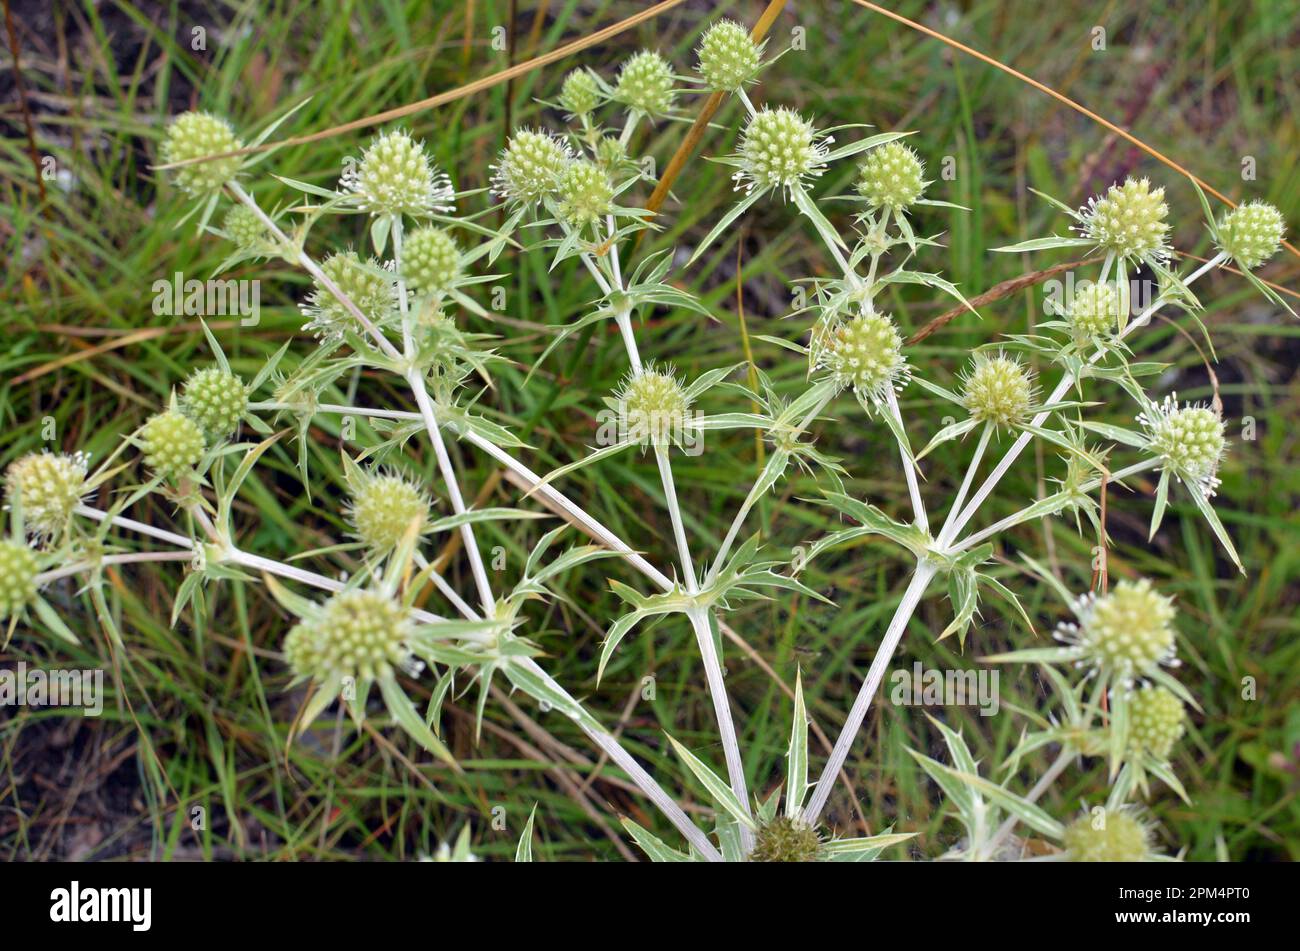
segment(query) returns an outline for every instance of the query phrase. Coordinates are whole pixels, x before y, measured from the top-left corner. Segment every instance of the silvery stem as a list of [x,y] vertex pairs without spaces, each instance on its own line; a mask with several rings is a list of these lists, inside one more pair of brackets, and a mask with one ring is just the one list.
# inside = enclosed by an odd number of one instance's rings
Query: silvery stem
[[193,558],[192,552],[184,551],[173,552],[137,552],[107,555],[95,561],[84,561],[37,574],[34,580],[35,586],[40,586],[52,581],[71,576],[99,566],[148,562],[188,561]]
[[858,732],[869,710],[871,703],[914,610],[924,594],[925,589],[937,569],[927,561],[920,561],[887,629],[853,705],[810,799],[803,809],[803,819],[808,826],[815,826],[836,778],[842,768]]
[[[923,532],[929,533],[928,519],[919,488],[916,466],[902,440],[897,439],[899,452],[911,500],[915,522]],[[901,430],[904,425],[894,389],[886,388],[886,400],[888,408]]]

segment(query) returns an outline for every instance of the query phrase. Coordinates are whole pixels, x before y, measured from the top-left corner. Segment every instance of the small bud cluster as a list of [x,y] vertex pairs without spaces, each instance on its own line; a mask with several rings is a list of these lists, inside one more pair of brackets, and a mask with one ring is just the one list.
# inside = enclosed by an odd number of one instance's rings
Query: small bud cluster
[[1239,266],[1248,270],[1254,269],[1268,260],[1278,251],[1285,231],[1284,219],[1276,207],[1261,201],[1251,201],[1229,212],[1218,225],[1220,247]]
[[223,232],[239,250],[247,252],[255,250],[267,245],[268,233],[260,218],[253,210],[242,204],[235,204],[227,213],[223,221]]
[[1064,843],[1068,859],[1077,862],[1136,862],[1148,860],[1151,856],[1148,828],[1126,810],[1111,810],[1097,820],[1089,813],[1080,816],[1065,828]]
[[698,51],[698,70],[710,90],[736,92],[754,78],[761,66],[761,50],[742,26],[732,20],[722,20],[714,25],[705,33]]
[[56,454],[44,451],[26,455],[13,462],[6,471],[6,491],[11,509],[16,506],[21,509],[25,531],[40,538],[53,538],[62,534],[86,491],[85,484],[88,460],[84,453]]
[[515,132],[507,144],[494,168],[493,185],[495,193],[509,201],[525,205],[531,205],[556,193],[559,189],[561,177],[573,158],[570,147],[555,136],[545,132],[523,129]]
[[924,179],[924,165],[913,150],[899,142],[889,142],[870,151],[862,165],[856,187],[871,208],[885,208],[895,211],[904,210],[922,196],[926,183]]
[[664,445],[683,431],[690,402],[681,384],[669,370],[660,370],[648,365],[641,372],[631,375],[615,395],[615,400],[623,415],[629,436],[633,441]]
[[1226,450],[1225,425],[1219,414],[1209,407],[1191,404],[1179,407],[1175,393],[1163,403],[1138,417],[1149,431],[1148,449],[1160,458],[1165,468],[1186,482],[1195,484],[1211,495],[1218,483],[1217,472]]
[[397,475],[372,473],[366,475],[353,494],[349,517],[357,535],[373,552],[384,553],[393,549],[401,540],[413,524],[418,524],[418,531],[423,532],[427,526],[430,510],[430,500],[419,488]]
[[1084,597],[1079,604],[1080,629],[1075,640],[1081,646],[1086,657],[1099,667],[1117,674],[1122,682],[1129,683],[1135,678],[1150,674],[1159,664],[1169,662],[1174,655],[1175,636],[1172,622],[1176,614],[1172,600],[1156,591],[1146,578],[1135,581],[1121,580],[1105,595]]
[[990,357],[977,352],[970,370],[964,379],[963,403],[975,419],[998,426],[1010,427],[1024,423],[1029,419],[1034,399],[1034,384],[1030,371],[1017,360],[1000,354]]
[[460,252],[450,233],[444,229],[430,226],[418,229],[408,237],[402,248],[401,275],[408,288],[419,291],[444,292],[452,287],[461,274]]
[[580,228],[598,221],[611,210],[613,195],[613,188],[605,171],[599,164],[583,159],[572,161],[561,177],[557,207],[560,218],[572,227]]
[[410,657],[407,642],[411,629],[407,610],[387,595],[365,589],[339,592],[327,602],[318,618],[298,623],[285,638],[284,651],[290,665],[298,676],[324,682],[339,677],[374,678],[390,674]]
[[36,578],[38,567],[35,555],[26,545],[10,540],[0,540],[0,620],[7,619],[21,612],[36,596]]
[[1128,178],[1122,185],[1112,185],[1104,197],[1090,199],[1089,205],[1081,210],[1083,234],[1105,250],[1125,258],[1147,258],[1165,259],[1168,255],[1166,236],[1170,226],[1166,221],[1168,207],[1163,200],[1164,188],[1151,189],[1149,180]]
[[184,413],[196,422],[206,433],[220,437],[228,436],[235,431],[248,407],[249,390],[240,378],[234,374],[217,366],[196,371],[186,382],[181,400],[181,407]]
[[356,195],[360,209],[375,215],[398,215],[421,216],[434,212],[447,212],[453,209],[453,192],[448,175],[433,168],[423,147],[403,131],[394,131],[376,137],[363,154],[359,163],[348,168],[342,179],[342,186]]
[[152,416],[142,428],[140,435],[146,464],[156,475],[173,480],[190,473],[202,458],[205,448],[204,435],[198,424],[179,411],[172,410]]
[[559,98],[560,105],[572,116],[577,117],[588,115],[597,108],[601,100],[601,92],[599,80],[590,69],[580,68],[572,71],[566,76]]
[[1129,746],[1131,751],[1149,753],[1159,760],[1167,760],[1174,746],[1185,732],[1185,712],[1183,702],[1166,687],[1158,685],[1146,685],[1132,694],[1129,707]]
[[1111,282],[1090,282],[1077,288],[1066,313],[1066,319],[1077,336],[1084,339],[1093,338],[1114,333],[1118,328],[1121,306],[1121,298],[1115,284]]
[[[168,128],[163,142],[161,155],[163,164],[167,164],[235,151],[242,148],[243,144],[235,135],[228,122],[216,116],[201,112],[186,112],[175,119]],[[234,177],[240,166],[240,160],[234,156],[182,166],[168,171],[180,189],[196,196],[203,196],[219,190]]]
[[741,170],[735,177],[747,190],[798,186],[805,175],[819,175],[824,170],[825,140],[820,140],[812,124],[792,110],[783,107],[775,109],[764,107],[751,118],[743,134],[740,149]]
[[839,386],[851,387],[860,395],[876,400],[883,399],[887,391],[900,384],[906,374],[906,361],[902,353],[903,341],[890,315],[873,311],[836,324],[819,343],[817,361],[819,365],[829,370]]
[[659,116],[668,113],[673,107],[675,98],[674,79],[671,68],[659,53],[647,49],[632,56],[622,65],[614,92],[614,99],[632,108],[639,110],[650,116]]

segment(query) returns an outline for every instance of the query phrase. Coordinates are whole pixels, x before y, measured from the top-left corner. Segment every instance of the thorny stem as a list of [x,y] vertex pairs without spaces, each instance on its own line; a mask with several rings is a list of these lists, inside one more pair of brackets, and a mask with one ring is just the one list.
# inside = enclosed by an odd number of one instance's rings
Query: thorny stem
[[[407,379],[424,421],[455,515],[463,515],[466,509],[455,469],[450,458],[425,385],[422,372],[412,365],[407,374]],[[467,522],[459,528],[484,611],[491,614],[495,605],[482,556],[472,526]],[[407,289],[401,275],[402,225],[401,217],[395,217],[392,230],[394,253],[394,266],[397,276],[404,348],[408,361],[414,362],[415,350],[411,332]]]
[[[592,742],[621,767],[646,796],[708,861],[721,861],[721,856],[707,838],[653,778],[636,761],[614,736],[602,728],[586,709],[532,659],[527,657],[514,660],[586,714],[576,722]],[[177,545],[186,551],[107,556],[98,563],[103,564],[137,561],[187,560],[192,558],[195,545],[191,539],[121,516],[110,516],[107,512],[85,505],[76,507],[77,514],[99,521],[108,520],[115,526]],[[332,591],[342,590],[343,583],[319,574],[245,552],[227,544],[224,554],[230,562],[292,579],[316,588]],[[425,610],[413,608],[410,615],[419,622],[438,622],[446,619]],[[46,573],[37,579],[43,583],[92,565],[81,565]],[[470,620],[478,619],[477,613],[460,600],[456,607]],[[199,519],[204,528],[215,538],[215,529],[205,516]],[[469,633],[460,635],[472,639],[486,638],[492,635]]]
[[[874,659],[848,718],[837,739],[830,758],[819,779],[813,797],[804,812],[805,821],[814,825],[829,795],[834,780],[865,717],[884,671],[925,588],[936,569],[923,560],[919,565]],[[948,529],[936,540],[940,547],[947,546],[986,498],[1032,436],[1028,431],[1022,433],[955,522],[950,517]],[[1126,327],[1121,338],[1147,323],[1163,304],[1157,301]],[[1227,259],[1221,252],[1192,273],[1183,283],[1187,286]],[[1074,374],[1067,372],[1047,404],[1058,402],[1075,380]],[[1049,414],[1044,412],[1034,419],[1033,426],[1039,427]],[[1131,473],[1131,467],[1113,475],[1112,479]],[[1090,361],[1095,363],[1101,356],[1100,350]]]

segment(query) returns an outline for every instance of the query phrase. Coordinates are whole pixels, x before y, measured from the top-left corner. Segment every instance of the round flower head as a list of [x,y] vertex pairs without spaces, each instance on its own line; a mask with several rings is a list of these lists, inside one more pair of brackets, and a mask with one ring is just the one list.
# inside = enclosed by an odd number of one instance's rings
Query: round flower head
[[561,176],[572,160],[572,153],[568,145],[549,133],[521,128],[512,136],[495,167],[493,179],[494,192],[508,201],[529,205],[552,195],[558,190]]
[[165,478],[177,478],[190,472],[201,460],[205,447],[204,435],[198,425],[187,416],[177,411],[172,410],[151,417],[142,428],[140,436],[144,451],[146,464],[154,473]]
[[186,382],[181,399],[181,406],[184,412],[206,432],[215,436],[224,437],[234,432],[248,407],[249,389],[237,375],[217,367],[211,367],[195,372]]
[[601,138],[596,147],[597,162],[606,169],[615,169],[625,164],[628,160],[627,148],[619,139],[611,136],[606,136]]
[[37,561],[34,553],[23,544],[10,540],[0,540],[0,621],[17,614],[34,599],[36,592]]
[[394,131],[377,136],[363,154],[359,163],[349,164],[341,180],[343,187],[357,195],[359,208],[374,215],[402,215],[419,216],[434,212],[452,211],[454,193],[448,176],[432,167],[423,147],[403,131]]
[[1167,258],[1169,253],[1166,238],[1169,227],[1165,220],[1169,209],[1163,200],[1164,188],[1151,189],[1149,180],[1128,178],[1122,185],[1112,185],[1103,198],[1091,198],[1088,205],[1080,211],[1083,234],[1103,249],[1125,258],[1154,258],[1160,260]]
[[62,533],[86,490],[87,457],[84,453],[68,454],[55,454],[43,451],[26,455],[13,462],[6,471],[6,491],[11,509],[17,507],[21,509],[25,530],[30,534],[43,538],[54,538]]
[[430,500],[418,487],[398,476],[389,474],[369,473],[356,488],[348,515],[357,535],[369,548],[378,553],[386,553],[399,543],[414,522],[418,522],[421,533],[426,528],[430,510]]
[[751,118],[743,134],[740,149],[740,171],[733,177],[748,190],[781,187],[790,188],[800,184],[805,176],[821,174],[824,170],[827,139],[819,137],[812,124],[792,110],[783,107],[775,109],[764,107]]
[[1030,417],[1035,395],[1031,372],[1017,360],[1000,354],[990,357],[977,351],[970,371],[964,379],[963,403],[975,419],[998,426],[1013,426],[1023,423]]
[[591,113],[600,104],[601,98],[600,84],[596,76],[589,69],[581,68],[572,71],[567,75],[563,84],[559,100],[561,106],[572,116],[583,116]]
[[709,89],[717,91],[736,91],[755,77],[761,65],[761,47],[752,40],[748,31],[734,21],[724,19],[713,25],[704,35],[698,51],[699,62],[698,69]]
[[840,322],[827,331],[814,349],[818,366],[829,370],[837,384],[843,387],[852,387],[857,394],[875,400],[883,399],[887,391],[901,384],[905,380],[907,371],[906,361],[901,352],[903,341],[892,319],[884,313],[870,312]]
[[1134,678],[1148,675],[1160,664],[1172,663],[1175,647],[1175,636],[1172,623],[1176,613],[1171,599],[1158,593],[1146,578],[1135,581],[1121,580],[1106,594],[1099,596],[1089,594],[1080,599],[1075,609],[1080,621],[1077,628],[1066,628],[1064,639],[1073,641],[1080,650],[1081,657],[1100,669],[1116,674],[1122,684],[1130,684]]
[[1196,485],[1211,496],[1218,484],[1217,472],[1226,449],[1225,425],[1218,413],[1207,406],[1189,404],[1179,407],[1176,393],[1137,418],[1149,431],[1148,449],[1160,458],[1165,468],[1187,483]]
[[[201,112],[187,112],[176,118],[168,128],[162,145],[161,156],[164,165],[239,150],[244,145],[234,134],[228,122],[216,116]],[[241,161],[236,157],[228,157],[184,166],[168,170],[179,188],[193,195],[205,195],[219,190],[235,176]]]
[[1148,860],[1151,856],[1148,828],[1127,810],[1107,810],[1103,816],[1095,817],[1089,813],[1083,814],[1068,825],[1064,833],[1064,844],[1068,859],[1077,862],[1135,862]]
[[605,170],[595,163],[584,159],[572,161],[561,177],[557,209],[562,220],[576,229],[600,220],[612,207],[613,189]]
[[647,365],[638,373],[630,375],[616,394],[615,399],[627,430],[628,440],[634,442],[649,442],[657,446],[667,444],[683,431],[690,402],[682,385],[669,370]]
[[923,163],[912,149],[899,142],[889,142],[870,151],[862,164],[856,187],[871,208],[905,209],[921,197],[925,187]]
[[1114,333],[1118,327],[1121,305],[1120,296],[1114,283],[1108,282],[1085,283],[1077,288],[1066,312],[1066,319],[1079,338],[1091,338]]
[[822,841],[816,830],[798,820],[780,816],[760,826],[757,832],[755,845],[749,857],[750,862],[814,862],[819,860],[822,847]]
[[1253,201],[1242,205],[1228,213],[1219,224],[1220,248],[1240,266],[1249,270],[1258,267],[1274,255],[1279,250],[1285,229],[1284,219],[1276,207],[1261,201]]
[[[363,264],[355,251],[332,254],[321,263],[321,270],[356,306],[374,325],[383,324],[391,316],[395,299],[395,285],[391,277],[385,275],[379,263],[372,257],[368,267]],[[333,340],[341,339],[347,329],[360,329],[354,316],[318,279],[313,292],[302,309],[309,320],[303,328],[315,331],[322,339]]]
[[374,678],[391,674],[395,668],[403,666],[411,654],[406,646],[411,627],[407,611],[392,598],[378,592],[364,590],[340,591],[326,603],[317,618],[299,623],[286,636],[284,651],[290,665],[299,677],[325,681],[343,677]]
[[401,275],[406,284],[414,290],[442,292],[448,290],[461,275],[460,253],[455,241],[446,230],[434,227],[424,227],[413,232],[404,242],[402,250]]
[[222,229],[226,236],[242,251],[252,251],[266,244],[268,236],[266,229],[256,213],[244,205],[238,204],[232,207],[225,216]]
[[1128,739],[1130,750],[1136,753],[1148,752],[1157,759],[1163,761],[1168,759],[1175,743],[1182,737],[1185,731],[1185,714],[1183,702],[1167,688],[1157,685],[1147,685],[1134,692],[1130,700],[1129,713],[1129,734]]
[[644,50],[634,55],[623,63],[614,92],[614,99],[651,116],[661,115],[670,111],[674,105],[675,95],[672,70],[666,61],[656,51]]

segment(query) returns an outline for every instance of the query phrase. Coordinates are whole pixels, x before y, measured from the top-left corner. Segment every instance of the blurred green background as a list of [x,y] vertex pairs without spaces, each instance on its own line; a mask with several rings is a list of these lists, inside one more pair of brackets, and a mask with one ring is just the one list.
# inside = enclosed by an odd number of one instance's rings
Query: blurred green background
[[[149,170],[165,120],[188,107],[213,109],[248,131],[310,96],[277,136],[319,131],[460,86],[643,10],[634,2],[516,2],[11,3],[23,89],[17,86],[10,43],[0,75],[0,234],[6,257],[0,306],[0,464],[49,443],[103,457],[209,355],[195,322],[152,313],[153,282],[176,273],[205,278],[226,254],[219,241],[176,225],[189,205]],[[549,861],[631,856],[617,814],[673,834],[561,716],[497,694],[475,744],[472,693],[445,716],[444,733],[467,772],[455,778],[394,731],[336,732],[330,722],[289,748],[284,737],[300,700],[276,654],[288,620],[259,586],[214,588],[210,618],[167,623],[178,569],[138,565],[112,575],[109,602],[127,636],[127,654],[110,651],[88,601],[71,581],[49,591],[84,642],[76,652],[20,627],[0,661],[105,668],[111,695],[102,719],[0,708],[0,858],[415,858],[470,826],[480,856],[508,857],[535,802],[538,856]],[[1162,847],[1196,860],[1288,860],[1300,853],[1300,540],[1298,440],[1300,325],[1230,274],[1198,286],[1219,359],[1209,374],[1195,335],[1163,321],[1142,336],[1141,353],[1171,365],[1152,391],[1208,400],[1216,380],[1233,440],[1217,505],[1250,573],[1237,577],[1190,506],[1174,505],[1155,541],[1145,541],[1153,485],[1110,495],[1111,578],[1147,575],[1179,600],[1181,676],[1202,704],[1174,759],[1193,804],[1157,786],[1149,803]],[[930,194],[973,210],[922,214],[918,230],[944,237],[917,261],[975,295],[1005,279],[1067,260],[1066,252],[993,256],[986,250],[1067,226],[1029,187],[1075,204],[1130,173],[1166,186],[1177,248],[1212,254],[1191,185],[1123,139],[1011,77],[867,9],[827,0],[789,4],[772,28],[770,50],[797,45],[765,74],[753,98],[799,108],[823,126],[856,123],[906,130],[937,180]],[[1233,198],[1265,198],[1300,223],[1300,3],[896,2],[890,8],[1011,65],[1124,127]],[[727,619],[752,652],[727,644],[728,677],[753,790],[764,795],[781,783],[795,669],[801,668],[814,722],[834,738],[907,575],[896,549],[869,543],[815,561],[802,580],[836,600],[834,609],[795,597],[748,605]],[[690,628],[675,618],[629,636],[598,688],[594,666],[604,628],[620,609],[604,578],[627,573],[600,561],[565,580],[572,601],[536,611],[530,633],[547,649],[546,668],[601,715],[670,789],[703,803],[663,744],[666,729],[721,764]],[[508,322],[476,322],[512,361],[482,405],[534,447],[528,457],[539,470],[577,458],[593,440],[594,414],[626,369],[615,333],[566,341],[522,387],[553,326],[575,318],[594,295],[584,275],[537,252],[502,257]],[[745,359],[744,334],[799,337],[805,320],[789,320],[792,280],[830,273],[833,264],[790,207],[765,201],[680,280],[703,297],[717,320],[663,310],[641,326],[641,352],[692,375]],[[482,187],[512,125],[562,122],[536,99],[553,97],[566,70],[588,64],[607,78],[640,46],[656,46],[685,74],[703,26],[726,14],[752,25],[765,3],[733,3],[688,2],[577,56],[405,120],[462,188]],[[940,738],[919,710],[880,704],[870,717],[847,764],[860,804],[837,787],[826,816],[838,832],[919,831],[893,858],[933,857],[958,844],[960,830],[905,748],[942,756]],[[270,452],[243,493],[241,547],[274,557],[329,544],[342,536],[337,419],[319,418],[312,434],[313,496],[302,494],[287,445]],[[660,564],[672,555],[652,461],[628,454],[569,478],[564,488]],[[755,438],[739,432],[674,465],[690,532],[714,547],[757,471]],[[898,515],[907,498],[887,432],[844,397],[818,427],[820,447],[844,459],[852,493]],[[297,360],[312,350],[296,305],[308,290],[303,275],[275,264],[240,267],[233,277],[261,279],[262,323],[217,328],[237,371],[249,376],[289,337]],[[1063,617],[1060,604],[1018,569],[1017,550],[1045,560],[1077,591],[1089,584],[1093,542],[1057,519],[1003,538],[1004,576],[1044,631]],[[1042,318],[1042,291],[1028,290],[956,319],[908,354],[923,374],[949,385],[970,348]],[[937,585],[911,625],[895,666],[962,667],[1033,637],[989,603],[965,649],[932,640],[951,612]],[[983,720],[971,707],[931,711],[960,727],[992,776],[1026,723],[1007,706],[1042,708],[1049,695],[1031,670],[1003,672],[1001,716]],[[643,247],[691,246],[734,200],[726,169],[695,159],[675,186],[664,232]],[[832,525],[809,478],[783,481],[749,521],[782,554]],[[262,169],[326,185],[370,133],[353,133],[278,151]],[[1055,453],[1039,451],[1014,467],[988,514],[1008,514],[1060,475]],[[1105,795],[1104,767],[1071,770],[1042,804],[1060,818]],[[478,454],[460,453],[466,491],[508,505],[518,495]],[[889,300],[905,332],[948,309],[948,300],[908,287]],[[754,360],[791,394],[803,383],[803,364],[772,344],[751,339]],[[930,497],[951,495],[971,447],[949,444],[927,464]],[[506,548],[509,572],[538,536],[536,525],[493,523],[485,543]],[[938,430],[944,410],[914,386],[902,401],[917,441]],[[732,150],[740,107],[726,103],[702,143],[705,157]],[[364,243],[359,221],[339,218],[312,236],[312,251]],[[666,163],[687,125],[663,122],[633,143]],[[1284,251],[1261,276],[1300,291],[1300,259]],[[370,405],[405,405],[401,389],[370,375],[359,382]],[[1096,418],[1130,422],[1133,404],[1102,388]],[[292,199],[268,173],[251,183],[264,207]],[[854,168],[845,163],[824,178],[819,193],[846,188]],[[1049,759],[1033,757],[1011,787],[1024,790]],[[134,516],[168,524],[166,506],[146,502]],[[432,477],[434,463],[412,444],[412,467]],[[814,768],[827,750],[813,737]]]

